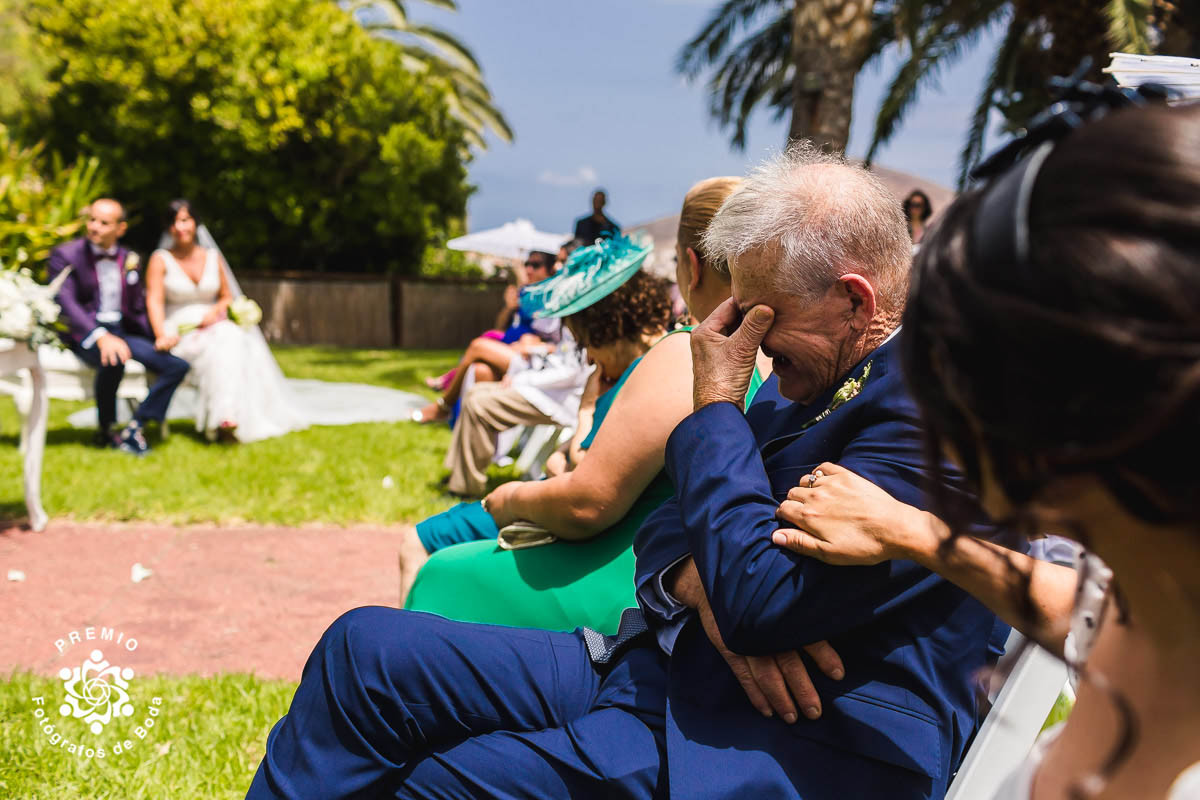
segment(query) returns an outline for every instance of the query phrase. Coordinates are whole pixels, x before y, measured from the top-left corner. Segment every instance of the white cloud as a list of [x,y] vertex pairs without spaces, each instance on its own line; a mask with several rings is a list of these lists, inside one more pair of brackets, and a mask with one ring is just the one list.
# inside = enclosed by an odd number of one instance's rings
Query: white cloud
[[550,170],[545,170],[538,175],[537,181],[543,184],[561,187],[572,187],[594,185],[598,180],[598,174],[593,167],[585,165],[580,167],[572,173],[560,173]]

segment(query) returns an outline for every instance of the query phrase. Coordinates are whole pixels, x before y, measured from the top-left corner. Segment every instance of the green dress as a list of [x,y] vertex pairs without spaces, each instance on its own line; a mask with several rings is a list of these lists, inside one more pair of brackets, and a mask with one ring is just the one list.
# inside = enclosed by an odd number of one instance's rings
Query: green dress
[[[634,569],[633,538],[646,517],[672,496],[673,489],[665,473],[660,471],[619,522],[586,541],[559,541],[539,547],[513,551],[500,550],[494,539],[457,544],[438,550],[422,568],[409,595],[405,608],[431,612],[456,620],[565,631],[584,626],[606,633],[616,633],[621,611],[636,604],[634,596]],[[755,371],[747,401],[751,399],[763,381]],[[610,392],[614,396],[638,362],[633,363]],[[592,435],[603,421],[598,400]]]

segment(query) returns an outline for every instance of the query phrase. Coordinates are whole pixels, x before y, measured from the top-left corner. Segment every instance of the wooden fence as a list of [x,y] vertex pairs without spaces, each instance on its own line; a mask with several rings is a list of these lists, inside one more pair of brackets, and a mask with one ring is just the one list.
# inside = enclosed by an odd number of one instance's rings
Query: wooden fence
[[244,292],[259,303],[263,311],[262,329],[269,341],[287,344],[313,344],[365,348],[457,348],[465,346],[473,337],[492,327],[503,300],[504,280],[474,281],[334,273],[283,272],[239,274],[238,278]]

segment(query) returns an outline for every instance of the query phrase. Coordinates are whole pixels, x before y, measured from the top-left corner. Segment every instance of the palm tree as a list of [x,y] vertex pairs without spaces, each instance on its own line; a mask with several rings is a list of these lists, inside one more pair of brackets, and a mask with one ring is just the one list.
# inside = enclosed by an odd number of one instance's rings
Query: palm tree
[[777,120],[790,113],[789,139],[810,138],[824,147],[843,149],[848,136],[855,75],[890,44],[899,45],[906,57],[892,81],[877,114],[867,162],[896,131],[923,88],[936,83],[939,74],[967,52],[991,26],[1006,25],[978,102],[960,161],[960,184],[982,154],[985,133],[992,110],[1001,112],[1009,129],[1019,128],[1048,103],[1047,78],[1073,73],[1085,54],[1094,57],[1090,77],[1098,80],[1109,50],[1194,54],[1200,41],[1200,0],[1107,0],[1102,6],[1083,0],[724,0],[700,31],[680,50],[675,68],[692,81],[709,69],[710,112],[723,128],[732,128],[731,145],[744,148],[748,118],[757,107],[766,106]]
[[898,41],[908,49],[908,58],[895,75],[880,106],[866,160],[870,162],[879,147],[891,138],[922,88],[937,80],[938,74],[956,60],[991,25],[1005,26],[973,114],[971,125],[959,161],[959,186],[965,186],[971,169],[979,162],[985,147],[986,132],[994,109],[1002,116],[1005,131],[1020,130],[1032,116],[1049,104],[1048,78],[1074,73],[1086,56],[1092,61],[1084,77],[1100,83],[1109,52],[1195,54],[1200,35],[1195,12],[1200,2],[1173,3],[1166,0],[1107,0],[1103,8],[1078,0],[987,0],[971,3],[949,1],[941,3],[909,2],[908,14],[925,5],[925,16],[903,29]]
[[[678,52],[676,70],[692,81],[709,69],[710,112],[722,127],[733,129],[731,144],[738,149],[745,147],[747,121],[755,108],[765,103],[777,121],[790,112],[789,140],[809,138],[822,147],[843,151],[848,137],[855,75],[892,35],[873,12],[874,0],[724,0],[700,31]],[[747,34],[735,43],[735,34]]]
[[[514,134],[503,114],[496,106],[489,90],[483,81],[482,67],[469,49],[454,36],[439,28],[411,22],[404,0],[344,0],[339,4],[371,33],[393,42],[402,49],[407,65],[415,71],[425,72],[445,79],[450,87],[448,98],[452,113],[463,123],[468,142],[486,150],[485,132],[490,131],[504,142],[512,142]],[[458,10],[455,0],[424,0],[430,5],[452,11]]]

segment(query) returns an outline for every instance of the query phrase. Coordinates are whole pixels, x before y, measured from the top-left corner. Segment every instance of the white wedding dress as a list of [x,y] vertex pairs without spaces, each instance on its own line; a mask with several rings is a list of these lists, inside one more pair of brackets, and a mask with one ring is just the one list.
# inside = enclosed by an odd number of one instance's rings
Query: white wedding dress
[[[238,423],[237,439],[247,442],[279,435],[313,425],[333,426],[363,423],[405,421],[427,402],[421,395],[375,385],[285,378],[259,328],[242,329],[227,321],[185,335],[173,352],[191,363],[190,375],[174,394],[167,413],[168,419],[196,419],[198,430],[204,431],[226,419]],[[197,243],[209,251],[200,281],[192,282],[167,252],[166,318],[174,325],[199,323],[219,294],[221,267],[235,298],[243,293],[206,226],[198,226]],[[94,428],[98,425],[95,406],[71,414],[67,421],[76,428]],[[127,421],[130,412],[125,403],[117,404],[118,420]],[[158,247],[165,252],[171,241],[165,234]]]
[[262,338],[226,319],[205,327],[198,327],[219,297],[221,285],[221,264],[216,250],[208,247],[202,272],[197,282],[191,279],[167,249],[156,250],[165,263],[164,284],[165,313],[164,328],[168,333],[182,336],[171,352],[191,364],[187,382],[196,392],[191,411],[198,431],[214,440],[221,425],[236,425],[236,437],[243,442],[258,441],[307,427],[307,423],[286,392],[283,381],[274,379],[278,366]]

